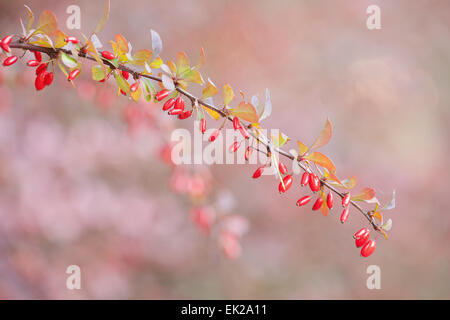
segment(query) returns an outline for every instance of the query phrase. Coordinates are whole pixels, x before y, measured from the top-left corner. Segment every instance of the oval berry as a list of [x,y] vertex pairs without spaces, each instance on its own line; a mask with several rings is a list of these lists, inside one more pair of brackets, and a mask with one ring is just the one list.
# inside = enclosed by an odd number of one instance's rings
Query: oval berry
[[206,130],[206,119],[204,118],[202,118],[200,122],[200,130],[202,134],[204,134]]
[[37,75],[38,75],[43,72],[47,70],[47,65],[48,64],[44,63],[42,64],[37,68],[35,72],[36,74]]
[[160,91],[155,95],[155,98],[158,100],[156,101],[160,101],[167,97],[169,94],[169,90],[165,89],[164,89]]
[[355,244],[358,248],[362,246],[369,240],[370,235],[370,231],[368,228],[364,228],[360,230],[354,235],[355,240]]
[[347,221],[349,214],[349,209],[348,207],[344,209],[341,215],[340,219],[341,223],[345,223]]
[[121,71],[123,77],[124,77],[125,80],[128,80],[129,78],[129,72],[128,72],[124,70]]
[[[284,177],[282,181],[284,182],[282,184],[280,181],[279,187],[278,189],[280,193],[283,193],[287,191],[291,187],[293,182],[293,178],[292,175],[288,175]],[[284,183],[284,187],[283,185]]]
[[301,186],[306,186],[309,182],[309,176],[310,176],[308,172],[304,172],[301,179]]
[[241,125],[240,124],[239,130],[241,134],[245,139],[249,139],[249,137],[250,137],[246,127]]
[[175,102],[175,99],[172,98],[168,100],[164,103],[162,110],[165,111],[166,111],[172,108]]
[[42,56],[41,52],[37,51],[32,51],[34,55],[36,60],[40,62],[42,61]]
[[317,198],[317,199],[312,208],[312,210],[315,210],[313,211],[320,209],[323,203],[323,199],[324,198],[321,197]]
[[45,74],[45,75],[44,79],[45,85],[50,86],[53,81],[54,76],[52,72],[48,72],[46,71],[42,73]]
[[189,118],[192,114],[193,110],[191,109],[189,110],[188,110],[182,113],[177,117],[181,120],[183,120]]
[[9,53],[11,50],[8,44],[7,44],[0,42],[0,46],[5,52]]
[[253,147],[252,149],[250,146],[246,148],[245,155],[245,160],[248,161],[253,151]]
[[331,191],[330,191],[327,196],[327,205],[329,209],[332,209],[333,205],[333,195]]
[[137,91],[139,87],[139,83],[137,82],[133,83],[130,87],[130,91],[132,92],[136,92]]
[[184,111],[180,109],[172,108],[174,109],[169,110],[168,114],[171,115],[179,115]]
[[70,42],[74,44],[80,43],[79,42],[78,38],[77,38],[73,36],[69,36],[65,38],[65,42],[68,43]]
[[7,57],[3,62],[4,67],[5,66],[9,66],[15,63],[16,61],[17,63],[18,57],[16,56],[11,56]]
[[210,143],[211,142],[215,141],[218,136],[220,132],[219,130],[215,130],[211,135],[209,138]]
[[35,89],[38,91],[42,90],[45,86],[45,78],[46,74],[43,72],[36,76],[35,83]]
[[303,206],[308,203],[311,199],[311,196],[305,196],[299,199],[298,200],[296,204],[298,206]]
[[264,170],[264,167],[259,167],[253,174],[252,176],[254,179],[259,178],[262,174]]
[[350,193],[347,193],[342,199],[342,205],[343,207],[347,207],[349,205],[351,198]]
[[32,67],[36,67],[41,63],[37,60],[30,60],[27,62],[27,66]]
[[320,187],[320,181],[318,177],[318,176],[313,173],[310,173],[309,176],[309,183],[310,189],[314,192],[315,192],[319,191]]
[[240,122],[238,117],[235,116],[233,119],[233,126],[234,130],[238,130],[241,126]]
[[375,250],[376,246],[376,244],[375,240],[370,240],[362,247],[361,252],[361,256],[366,257],[370,256]]
[[102,57],[108,60],[110,60],[114,59],[114,54],[112,52],[108,51],[102,51],[101,53]]
[[75,69],[71,71],[68,76],[68,80],[71,81],[75,79],[79,74],[80,73],[80,69]]
[[231,145],[230,145],[229,150],[231,153],[232,151],[232,153],[237,151],[240,146],[240,142],[236,141]]
[[287,167],[281,162],[279,162],[279,167],[278,165],[280,173],[283,175],[287,173]]
[[1,41],[2,45],[3,44],[9,45],[11,43],[13,36],[14,35],[7,35],[9,36],[5,36]]
[[175,101],[174,109],[175,107],[175,109],[179,109],[183,111],[184,111],[185,104],[184,103],[184,99],[183,101],[182,97],[178,97]]

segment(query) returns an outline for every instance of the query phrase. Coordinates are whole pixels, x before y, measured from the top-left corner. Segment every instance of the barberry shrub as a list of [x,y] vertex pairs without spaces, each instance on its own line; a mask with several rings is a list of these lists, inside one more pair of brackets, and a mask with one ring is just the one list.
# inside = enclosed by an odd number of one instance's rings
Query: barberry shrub
[[[175,61],[162,59],[162,40],[156,31],[151,30],[152,48],[132,51],[132,45],[123,35],[118,34],[108,42],[112,49],[104,50],[98,35],[108,20],[110,4],[107,0],[107,6],[94,31],[81,39],[59,30],[55,15],[49,10],[42,11],[35,27],[33,11],[25,5],[28,15],[26,23],[21,20],[22,34],[5,35],[0,44],[4,57],[2,64],[5,68],[12,66],[25,55],[15,54],[12,49],[33,52],[34,58],[26,62],[27,67],[35,68],[35,89],[39,91],[53,84],[53,70],[57,66],[74,87],[85,66],[84,61],[89,60],[95,64],[91,68],[92,81],[104,82],[112,78],[117,86],[117,92],[136,102],[142,99],[162,104],[162,111],[183,120],[195,117],[200,123],[200,130],[203,135],[207,127],[207,116],[212,121],[222,121],[209,137],[209,141],[213,143],[227,123],[231,123],[233,129],[240,132],[243,140],[253,137],[258,147],[249,146],[245,151],[245,160],[249,159],[253,150],[266,154],[268,162],[254,171],[252,178],[260,178],[267,167],[273,167],[279,179],[278,192],[282,194],[299,190],[295,185],[296,176],[301,174],[298,187],[309,186],[310,192],[304,192],[297,201],[297,206],[304,207],[312,201],[312,211],[320,211],[325,217],[335,206],[334,196],[340,197],[343,210],[339,219],[343,224],[351,217],[350,208],[364,216],[370,228],[387,239],[387,233],[391,228],[393,220],[384,218],[383,212],[395,208],[395,191],[390,201],[383,206],[375,196],[375,189],[367,187],[357,192],[350,192],[356,185],[357,180],[354,176],[344,179],[338,178],[336,166],[330,158],[317,150],[329,142],[332,135],[332,125],[328,119],[315,141],[309,146],[297,139],[297,149],[282,149],[292,140],[281,132],[279,136],[266,137],[261,123],[271,115],[272,109],[270,94],[267,89],[263,106],[254,95],[248,102],[240,90],[240,101],[236,102],[234,91],[229,84],[223,86],[221,104],[213,99],[220,92],[211,79],[205,81],[199,70],[205,61],[205,53],[201,47],[198,63],[192,66],[185,52],[179,52]],[[245,228],[240,227],[235,230],[226,227],[219,237],[219,242],[226,256],[230,258],[237,257],[241,250],[239,240]],[[354,234],[356,247],[361,248],[361,256],[368,257],[374,252],[376,245],[369,228],[365,227]],[[206,208],[198,207],[191,211],[192,220],[203,230],[208,232],[214,221],[214,214]],[[197,97],[187,90],[190,85],[202,86],[202,97]],[[228,149],[234,153],[244,144],[235,141]],[[363,209],[362,204],[371,208]],[[291,166],[285,166],[288,160]],[[52,72],[48,71],[50,64]]]

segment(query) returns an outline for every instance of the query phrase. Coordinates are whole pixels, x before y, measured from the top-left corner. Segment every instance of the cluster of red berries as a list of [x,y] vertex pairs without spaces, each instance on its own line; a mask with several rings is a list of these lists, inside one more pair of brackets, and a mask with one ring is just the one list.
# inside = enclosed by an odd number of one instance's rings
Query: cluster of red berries
[[[8,53],[7,54],[11,52],[10,46],[9,45],[11,42],[13,38],[13,35],[11,35],[4,37],[0,42],[0,46],[4,52]],[[8,56],[3,62],[3,66],[9,66],[14,64],[18,59],[18,57],[14,55],[10,55],[12,56]]]
[[[163,105],[163,111],[168,111],[168,115],[176,115],[179,119],[183,120],[189,118],[193,113],[193,109],[185,110],[185,103],[182,97],[178,96],[177,98],[171,98],[166,101]],[[161,101],[169,96],[170,90],[164,89],[156,93],[155,97],[157,101]]]
[[370,256],[375,250],[376,246],[376,241],[372,239],[369,240],[370,234],[370,230],[367,228],[362,228],[354,234],[355,244],[357,248],[363,247],[361,249],[361,256],[366,257]]

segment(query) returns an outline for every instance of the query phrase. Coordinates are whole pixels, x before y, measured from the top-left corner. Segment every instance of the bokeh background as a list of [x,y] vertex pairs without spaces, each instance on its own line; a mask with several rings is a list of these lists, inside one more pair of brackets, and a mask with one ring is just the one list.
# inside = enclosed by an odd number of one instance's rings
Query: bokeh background
[[[11,299],[145,298],[150,299],[315,299],[450,299],[450,220],[448,198],[450,71],[449,39],[450,3],[446,1],[351,1],[196,1],[117,1],[113,0],[109,22],[100,37],[104,45],[120,32],[137,48],[151,48],[150,28],[158,31],[164,42],[163,58],[172,60],[181,49],[196,61],[201,46],[206,50],[206,63],[201,72],[219,87],[229,82],[235,90],[264,97],[265,87],[271,90],[274,113],[265,126],[282,129],[288,136],[311,143],[329,116],[334,128],[333,140],[322,150],[333,158],[341,177],[357,175],[359,188],[373,186],[379,199],[387,202],[393,189],[397,189],[397,208],[385,214],[394,221],[388,242],[379,236],[376,253],[366,260],[360,257],[351,237],[366,221],[354,210],[345,226],[339,223],[337,210],[325,217],[294,205],[302,191],[298,185],[285,195],[278,195],[276,182],[271,176],[252,181],[253,165],[171,167],[163,150],[174,126],[184,125],[193,131],[192,125],[170,119],[151,103],[132,104],[111,86],[93,83],[86,71],[73,90],[59,71],[52,86],[36,93],[33,86],[33,72],[21,63],[0,71],[0,298]],[[81,7],[81,30],[88,35],[104,11],[104,1],[61,1],[27,0],[36,15],[46,8],[55,11],[61,29],[69,33],[65,25],[67,7],[75,3]],[[0,36],[20,31],[18,18],[27,16],[21,1],[0,1]],[[249,231],[240,237],[241,255],[229,260],[224,254],[216,233],[227,223],[244,230],[248,221]],[[82,290],[66,289],[66,267],[76,264],[82,268]],[[211,234],[203,232],[192,215],[192,207],[207,209],[206,219],[217,216]],[[366,29],[366,7],[371,4],[380,5],[382,30]],[[381,268],[381,290],[366,289],[366,268],[373,263]]]

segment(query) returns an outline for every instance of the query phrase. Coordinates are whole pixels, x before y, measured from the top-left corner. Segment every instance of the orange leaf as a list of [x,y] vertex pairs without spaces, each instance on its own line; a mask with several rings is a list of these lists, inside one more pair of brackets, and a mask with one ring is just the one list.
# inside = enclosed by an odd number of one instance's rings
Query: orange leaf
[[236,116],[241,119],[247,121],[251,123],[258,123],[258,116],[256,110],[252,104],[244,102],[241,102],[239,105],[232,109],[230,109],[230,113],[235,116]]
[[129,49],[127,40],[120,34],[116,34],[116,36],[115,38],[118,48],[122,54],[124,54],[128,53]]
[[308,151],[308,147],[299,140],[297,142],[299,151],[299,155],[302,156]]
[[57,21],[55,16],[52,11],[48,10],[44,10],[41,14],[39,18],[36,30],[35,29],[34,34],[39,34],[37,33],[45,34],[49,36],[53,36],[56,33],[57,29]]
[[354,195],[350,198],[355,201],[360,201],[369,200],[375,197],[375,190],[372,188],[365,188],[359,193],[360,194]]
[[318,137],[309,149],[315,149],[323,146],[327,144],[331,138],[332,134],[332,128],[331,123],[327,117],[327,120],[324,127],[320,133]]
[[336,170],[335,166],[331,160],[320,152],[313,152],[308,155],[305,158],[328,170],[329,172],[334,173]]
[[381,212],[378,211],[374,213],[373,216],[375,218],[380,221],[381,224],[383,221],[383,216]]

